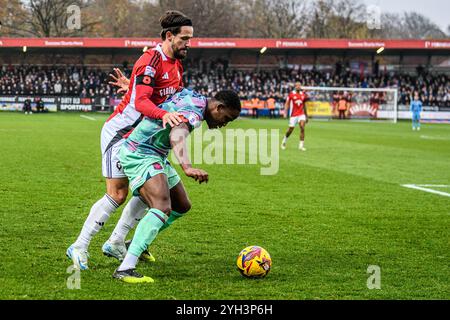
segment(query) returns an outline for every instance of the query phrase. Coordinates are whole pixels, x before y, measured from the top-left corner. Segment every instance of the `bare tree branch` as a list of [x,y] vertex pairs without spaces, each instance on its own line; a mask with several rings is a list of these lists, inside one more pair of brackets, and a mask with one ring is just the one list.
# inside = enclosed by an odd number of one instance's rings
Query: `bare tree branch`
[[[9,36],[56,37],[88,36],[107,37],[158,37],[160,29],[159,18],[166,10],[179,10],[190,16],[194,23],[195,37],[243,37],[296,38],[300,37],[319,38],[367,38],[374,37],[397,38],[443,38],[450,35],[450,25],[448,35],[429,19],[421,14],[413,12],[401,14],[384,14],[382,18],[383,29],[379,30],[369,30],[366,23],[366,6],[360,0],[188,0],[16,0],[0,0],[0,8],[1,34]],[[69,15],[67,8],[75,3],[81,9],[82,21],[79,30],[72,30],[67,27]]]

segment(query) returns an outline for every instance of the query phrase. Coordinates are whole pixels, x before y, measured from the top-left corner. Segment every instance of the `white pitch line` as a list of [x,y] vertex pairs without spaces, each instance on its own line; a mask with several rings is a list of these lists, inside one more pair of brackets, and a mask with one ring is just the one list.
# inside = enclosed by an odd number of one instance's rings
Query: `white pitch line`
[[431,189],[427,188],[412,184],[408,184],[406,185],[402,185],[402,186],[407,188],[414,189],[426,192],[443,196],[450,197],[450,194],[445,192],[438,191]]
[[83,115],[80,115],[80,117],[93,121],[97,121],[96,120],[95,118]]
[[442,188],[446,188],[450,186],[448,185],[426,185],[428,184],[422,185],[423,184],[417,186],[424,187],[431,187]]
[[442,137],[438,136],[434,137],[430,136],[422,135],[420,137],[421,139],[430,140],[449,141],[447,140],[450,140],[450,139],[449,139]]

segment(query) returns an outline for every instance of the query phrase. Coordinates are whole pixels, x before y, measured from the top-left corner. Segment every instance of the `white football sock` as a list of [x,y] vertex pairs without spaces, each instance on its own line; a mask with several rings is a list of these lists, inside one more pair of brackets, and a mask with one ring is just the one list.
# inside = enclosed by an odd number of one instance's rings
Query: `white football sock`
[[127,253],[123,261],[117,270],[120,271],[122,271],[130,269],[135,269],[138,262],[139,257],[135,256],[132,254],[128,252]]
[[303,149],[304,147],[304,141],[300,141],[300,146],[299,144],[300,149]]
[[115,243],[124,243],[125,239],[128,234],[145,215],[148,208],[147,204],[142,201],[140,197],[132,197],[125,207],[122,213],[121,217],[116,226],[112,234],[109,239],[110,242]]
[[93,236],[98,233],[113,212],[115,212],[119,206],[109,195],[105,194],[106,195],[96,202],[91,208],[90,213],[85,222],[79,236],[74,245],[78,248],[87,250],[90,242]]
[[287,139],[286,135],[283,139],[282,144],[286,144],[287,142],[288,137]]

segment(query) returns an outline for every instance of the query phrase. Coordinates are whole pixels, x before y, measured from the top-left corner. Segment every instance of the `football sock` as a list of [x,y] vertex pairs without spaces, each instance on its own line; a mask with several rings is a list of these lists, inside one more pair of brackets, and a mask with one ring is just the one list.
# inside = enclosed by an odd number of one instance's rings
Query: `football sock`
[[300,144],[299,146],[302,150],[304,147],[304,141],[300,141]]
[[282,144],[286,144],[288,138],[285,136],[284,137],[282,143]]
[[121,216],[112,234],[109,239],[110,242],[115,243],[124,243],[125,239],[128,234],[144,216],[149,206],[139,197],[132,197],[125,207]]
[[122,271],[130,269],[135,269],[138,262],[139,257],[133,255],[129,253],[127,253],[123,261],[117,270],[120,271]]
[[160,232],[171,226],[172,223],[179,218],[183,217],[184,215],[185,214],[181,214],[174,211],[171,211],[171,213],[165,224],[163,225],[159,231]]
[[[136,229],[136,231],[125,258],[118,270],[121,271],[129,269],[134,269],[137,263],[139,257],[148,247],[156,237],[161,227],[165,224],[168,219],[167,215],[157,209],[153,208],[148,210],[146,215],[139,223]],[[130,258],[129,255],[135,256]]]
[[119,206],[109,195],[106,194],[91,207],[90,213],[85,222],[79,236],[74,245],[78,248],[87,250],[90,242],[93,236],[98,233],[113,212],[115,212]]

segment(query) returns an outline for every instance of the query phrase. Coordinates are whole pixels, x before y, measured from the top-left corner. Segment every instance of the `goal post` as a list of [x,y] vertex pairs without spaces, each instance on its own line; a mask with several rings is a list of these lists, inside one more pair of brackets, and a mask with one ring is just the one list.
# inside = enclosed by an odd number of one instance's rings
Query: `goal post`
[[398,89],[384,88],[377,89],[367,88],[333,87],[305,87],[301,88],[308,94],[309,100],[306,104],[308,114],[311,118],[332,119],[339,119],[362,120],[367,121],[371,120],[386,121],[397,123],[398,115]]

